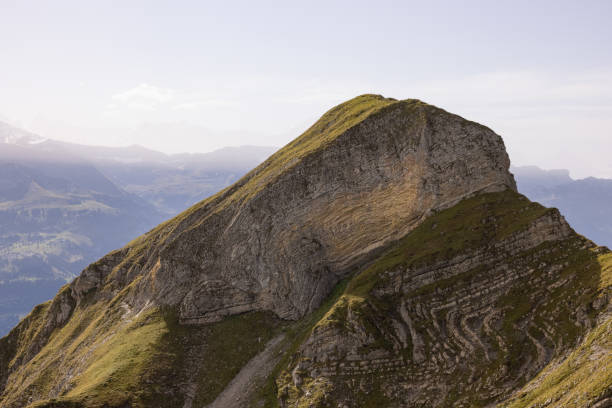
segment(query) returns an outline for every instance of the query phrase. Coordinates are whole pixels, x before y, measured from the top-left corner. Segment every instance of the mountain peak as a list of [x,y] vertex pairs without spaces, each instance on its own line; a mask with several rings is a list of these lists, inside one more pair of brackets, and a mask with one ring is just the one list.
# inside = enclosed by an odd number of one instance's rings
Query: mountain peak
[[[508,171],[509,161],[501,138],[489,129],[416,100],[399,101],[366,94],[333,108],[303,134],[283,148],[232,186],[205,200],[122,249],[125,256],[111,258],[107,268],[116,269],[110,277],[95,268],[88,269],[73,283],[73,292],[78,299],[95,288],[142,277],[133,292],[133,302],[140,304],[151,298],[162,304],[178,305],[183,322],[208,322],[249,310],[271,310],[280,318],[296,319],[315,309],[338,281],[380,248],[406,234],[429,214],[480,192],[515,189],[514,180]],[[289,280],[279,279],[284,273],[293,277]]]

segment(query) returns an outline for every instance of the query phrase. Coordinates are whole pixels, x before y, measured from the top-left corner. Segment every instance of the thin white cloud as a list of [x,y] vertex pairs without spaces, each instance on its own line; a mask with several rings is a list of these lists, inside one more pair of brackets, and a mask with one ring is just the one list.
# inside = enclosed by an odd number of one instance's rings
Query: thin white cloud
[[199,108],[203,105],[201,102],[183,102],[185,103],[180,103],[172,107],[173,110],[186,111],[191,111],[195,110]]
[[239,98],[239,92],[233,100],[228,98],[220,91],[215,89],[201,90],[187,90],[164,88],[146,83],[142,83],[130,89],[112,95],[111,102],[106,105],[103,115],[110,116],[120,115],[122,111],[131,110],[130,114],[136,114],[132,111],[139,111],[145,115],[154,115],[148,119],[172,120],[172,112],[182,112],[187,113],[205,109],[221,109],[234,106]]
[[[427,80],[380,78],[374,81],[345,79],[305,78],[262,76],[237,78],[229,77],[203,81],[193,88],[164,88],[144,83],[115,95],[108,101],[102,119],[111,126],[123,130],[122,137],[143,145],[166,151],[203,151],[229,144],[283,145],[309,126],[324,112],[336,104],[359,94],[373,92],[400,99],[417,98],[486,125],[504,137],[514,164],[536,164],[550,168],[558,167],[569,168],[574,176],[594,175],[612,177],[607,156],[612,122],[612,71],[587,71],[568,73],[526,70],[520,71],[483,72],[479,74]],[[231,139],[227,136],[227,130],[238,130],[244,135]],[[150,124],[146,131],[135,131],[144,123]],[[166,123],[182,124],[170,128]]]
[[580,108],[609,107],[612,103],[612,72],[594,72],[571,75],[553,75],[549,73],[522,71],[518,72],[501,72],[487,73],[449,80],[418,84],[413,88],[420,96],[452,103],[459,103],[465,106],[482,106],[487,105],[488,108],[505,109],[509,106],[515,106],[521,110],[535,108],[542,109],[547,108],[570,107]]
[[114,101],[113,108],[125,107],[125,108],[141,110],[153,110],[164,104],[172,101],[175,96],[175,90],[163,88],[144,83],[142,83],[135,87],[125,91],[116,94],[112,96],[112,100]]

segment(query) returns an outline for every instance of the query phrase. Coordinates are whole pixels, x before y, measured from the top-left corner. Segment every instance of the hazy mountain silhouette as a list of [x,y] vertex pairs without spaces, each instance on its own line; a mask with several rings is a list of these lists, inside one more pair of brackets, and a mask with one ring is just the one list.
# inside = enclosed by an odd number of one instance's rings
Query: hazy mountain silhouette
[[544,170],[534,166],[526,166],[524,167],[512,167],[511,170],[515,175],[519,192],[544,205],[558,208],[575,230],[599,244],[612,247],[612,180],[591,177],[577,180],[570,178],[568,170]]

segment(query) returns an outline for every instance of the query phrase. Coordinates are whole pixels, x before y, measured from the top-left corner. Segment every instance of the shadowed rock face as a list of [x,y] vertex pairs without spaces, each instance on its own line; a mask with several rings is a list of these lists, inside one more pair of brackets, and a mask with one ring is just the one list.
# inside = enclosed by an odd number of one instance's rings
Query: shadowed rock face
[[[367,260],[373,251],[406,234],[431,212],[446,207],[478,192],[515,189],[514,180],[508,172],[509,160],[500,137],[487,128],[417,101],[394,101],[375,96],[364,96],[360,102],[373,103],[381,108],[362,119],[326,143],[325,147],[291,158],[286,164],[253,185],[253,178],[277,165],[275,155],[229,190],[197,208],[172,230],[172,237],[146,253],[143,266],[137,273],[144,276],[131,302],[142,304],[145,299],[161,303],[180,306],[181,321],[189,323],[215,322],[224,316],[252,310],[270,310],[283,319],[297,319],[316,308],[339,280]],[[73,285],[77,296],[106,278],[103,273],[96,282],[90,282],[88,270]],[[325,128],[347,118],[326,114],[315,127]],[[307,132],[304,144],[318,137]],[[248,190],[249,198],[232,199]],[[153,232],[147,239],[152,243],[158,240]]]

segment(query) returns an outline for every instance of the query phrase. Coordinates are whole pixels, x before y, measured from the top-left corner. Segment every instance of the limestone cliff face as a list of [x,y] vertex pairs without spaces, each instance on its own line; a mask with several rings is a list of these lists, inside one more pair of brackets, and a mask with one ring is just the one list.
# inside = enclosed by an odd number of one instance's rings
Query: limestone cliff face
[[[181,321],[188,323],[214,322],[225,316],[252,310],[268,310],[285,319],[297,319],[314,310],[337,282],[366,260],[375,250],[403,236],[432,211],[446,207],[478,192],[515,189],[514,180],[508,172],[509,160],[500,137],[489,129],[415,100],[396,101],[366,94],[330,111],[306,133],[229,189],[192,209],[183,219],[143,238],[144,251],[138,267],[130,271],[131,263],[124,263],[112,277],[98,267],[89,268],[72,286],[77,299],[87,291],[118,280],[121,286],[133,276],[143,276],[130,301],[140,307],[145,302],[179,305]],[[123,262],[133,249],[127,247],[120,257],[115,254],[102,262],[107,270]],[[322,142],[321,138],[343,122],[344,126],[334,137]]]
[[8,336],[0,339],[0,407],[106,407],[367,407],[536,406],[591,406],[611,399],[609,375],[592,379],[588,374],[610,366],[612,253],[575,234],[557,211],[532,203],[517,193],[502,139],[490,129],[416,100],[399,101],[366,94],[333,108],[307,131],[232,186],[202,202],[86,268],[76,280],[61,290],[54,300],[37,307]]

